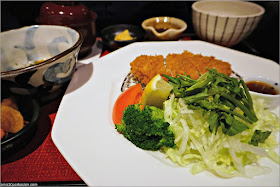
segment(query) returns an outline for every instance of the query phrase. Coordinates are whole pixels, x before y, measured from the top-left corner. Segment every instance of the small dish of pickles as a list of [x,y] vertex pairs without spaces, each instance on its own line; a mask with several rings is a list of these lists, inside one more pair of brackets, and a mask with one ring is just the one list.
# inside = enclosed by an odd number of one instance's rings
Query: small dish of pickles
[[6,155],[7,154],[11,154],[19,150],[25,146],[33,137],[37,128],[37,121],[39,117],[40,107],[37,101],[30,96],[11,96],[4,98],[2,98],[1,103],[1,153]]
[[119,24],[115,25],[112,25],[101,30],[101,33],[102,41],[106,48],[108,48],[110,50],[115,50],[119,48],[123,47],[134,42],[139,42],[143,40],[145,35],[144,31],[140,26],[127,24]]

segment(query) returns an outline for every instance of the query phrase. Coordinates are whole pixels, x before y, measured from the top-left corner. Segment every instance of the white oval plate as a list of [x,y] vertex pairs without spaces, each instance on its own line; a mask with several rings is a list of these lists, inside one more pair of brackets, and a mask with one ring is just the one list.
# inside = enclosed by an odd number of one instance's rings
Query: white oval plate
[[258,176],[251,179],[245,178],[236,178],[226,179],[220,178],[206,171],[200,173],[196,175],[191,175],[189,167],[179,167],[175,165],[169,164],[168,160],[158,159],[159,156],[164,156],[159,153],[153,154],[151,152],[140,149],[135,146],[115,130],[112,118],[112,110],[114,102],[121,93],[120,88],[125,77],[130,70],[130,64],[138,55],[162,55],[166,56],[169,53],[182,53],[185,49],[195,54],[201,54],[207,56],[212,56],[232,64],[232,69],[242,76],[254,76],[261,75],[279,82],[279,66],[276,62],[205,42],[199,41],[177,41],[175,42],[142,42],[130,44],[103,57],[91,64],[80,67],[75,74],[61,102],[54,124],[52,131],[52,139],[59,150],[68,162],[87,185],[92,186],[211,186],[279,186],[279,166],[270,160],[266,159],[261,160],[261,164],[265,165],[273,169],[269,175]]

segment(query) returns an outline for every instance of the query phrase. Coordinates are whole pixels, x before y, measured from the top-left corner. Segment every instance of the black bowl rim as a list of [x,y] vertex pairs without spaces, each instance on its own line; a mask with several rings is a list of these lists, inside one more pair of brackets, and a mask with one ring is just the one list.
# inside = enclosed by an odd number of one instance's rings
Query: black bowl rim
[[28,71],[32,71],[30,70],[36,69],[47,64],[49,64],[53,62],[71,52],[75,50],[76,48],[81,47],[81,45],[84,39],[81,33],[78,31],[72,28],[67,26],[53,25],[30,25],[32,26],[27,26],[15,29],[13,29],[2,32],[1,33],[18,30],[25,28],[32,27],[55,27],[68,28],[78,33],[79,35],[79,37],[77,41],[73,46],[59,54],[41,62],[40,63],[25,67],[14,70],[7,71],[3,72],[1,72],[1,77],[7,77],[7,76],[19,74]]
[[14,134],[14,135],[7,139],[3,141],[1,139],[1,146],[5,146],[3,145],[7,144],[15,139],[19,137],[24,133],[28,131],[30,129],[34,127],[37,123],[36,121],[38,120],[40,112],[40,107],[36,100],[35,99],[31,99],[32,104],[34,109],[33,109],[34,111],[31,119],[29,123],[29,124],[24,127],[18,132]]
[[142,38],[144,38],[144,34],[145,35],[143,30],[140,26],[132,24],[113,24],[115,25],[111,25],[102,29],[100,33],[101,33],[102,38],[106,38],[108,41],[107,37],[104,36],[104,32],[112,28],[119,27],[124,27],[128,29],[134,29],[129,31],[131,31],[138,30],[141,34],[134,39],[130,40],[125,40],[123,41],[111,40],[117,43],[129,43],[134,42]]

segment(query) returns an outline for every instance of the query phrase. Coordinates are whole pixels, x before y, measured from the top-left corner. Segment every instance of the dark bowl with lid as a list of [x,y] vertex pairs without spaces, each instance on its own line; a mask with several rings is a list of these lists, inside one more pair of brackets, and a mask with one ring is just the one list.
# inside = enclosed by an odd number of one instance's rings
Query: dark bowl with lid
[[69,1],[56,1],[54,2],[46,2],[41,6],[40,10],[40,14],[36,20],[38,24],[49,25],[58,25],[71,27],[81,33],[84,39],[83,43],[80,50],[79,55],[80,57],[84,57],[91,52],[93,46],[96,40],[96,24],[97,14],[93,11],[89,10],[86,6],[79,2]]

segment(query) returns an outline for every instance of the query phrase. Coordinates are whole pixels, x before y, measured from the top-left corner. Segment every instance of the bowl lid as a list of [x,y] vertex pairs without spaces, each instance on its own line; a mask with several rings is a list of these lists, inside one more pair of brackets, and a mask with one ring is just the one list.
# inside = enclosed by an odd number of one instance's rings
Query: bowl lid
[[96,18],[97,15],[92,13],[92,11],[89,11],[87,7],[84,5],[80,3],[74,2],[70,2],[67,1],[63,2],[47,2],[42,5],[40,9],[40,13],[38,19],[37,17],[37,22],[40,24],[44,24],[65,25],[73,25],[73,24],[89,22]]

